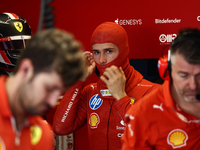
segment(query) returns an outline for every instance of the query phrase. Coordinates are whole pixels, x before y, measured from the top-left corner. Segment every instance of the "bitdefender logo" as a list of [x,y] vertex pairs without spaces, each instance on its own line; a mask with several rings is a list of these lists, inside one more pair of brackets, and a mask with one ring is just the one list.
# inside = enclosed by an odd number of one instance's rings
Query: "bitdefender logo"
[[155,24],[161,24],[174,23],[180,23],[181,21],[181,19],[176,19],[178,18],[172,19],[166,18],[168,19],[155,19]]
[[115,21],[115,23],[119,24],[120,25],[142,25],[142,19],[127,19],[129,20],[123,19],[118,19],[118,17]]

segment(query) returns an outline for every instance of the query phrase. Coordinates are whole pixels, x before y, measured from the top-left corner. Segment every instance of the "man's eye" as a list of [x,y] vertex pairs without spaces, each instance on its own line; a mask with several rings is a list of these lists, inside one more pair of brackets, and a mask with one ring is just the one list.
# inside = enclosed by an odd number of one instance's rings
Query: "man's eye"
[[99,52],[97,51],[93,51],[93,54],[99,54]]
[[111,50],[107,50],[107,53],[111,53],[112,51]]
[[180,77],[183,78],[187,78],[189,76],[185,74],[181,74]]

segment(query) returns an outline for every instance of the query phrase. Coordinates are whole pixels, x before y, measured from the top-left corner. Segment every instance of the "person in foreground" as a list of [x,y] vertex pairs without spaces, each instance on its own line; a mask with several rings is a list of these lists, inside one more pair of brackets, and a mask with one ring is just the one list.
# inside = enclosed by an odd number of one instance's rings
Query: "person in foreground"
[[84,72],[84,62],[82,55],[81,48],[78,41],[75,40],[71,34],[59,29],[50,29],[36,33],[29,41],[26,46],[26,48],[20,56],[20,58],[16,65],[13,73],[9,76],[1,75],[0,80],[0,84],[1,88],[0,93],[0,149],[3,150],[7,149],[10,150],[28,150],[32,149],[39,150],[52,150],[53,146],[53,133],[50,126],[40,116],[45,114],[49,109],[55,105],[58,99],[66,90],[70,86],[76,82],[81,77]]
[[185,28],[187,29],[180,30],[178,35],[171,44],[170,51],[170,59],[168,69],[170,77],[170,81],[166,80],[160,88],[159,88],[140,100],[137,104],[131,107],[126,114],[126,128],[122,137],[123,147],[122,145],[122,150],[148,150],[152,149],[161,150],[175,149],[186,150],[196,150],[200,148],[200,100],[200,30],[196,28]]
[[[86,73],[75,85],[66,92],[59,105],[54,116],[53,125],[53,131],[59,135],[65,135],[71,133],[87,124],[90,149],[93,150],[102,150],[111,149],[120,150],[122,145],[120,139],[125,127],[124,120],[124,116],[127,109],[135,102],[158,86],[158,84],[154,84],[142,78],[144,77],[130,65],[128,57],[129,53],[128,38],[127,34],[123,27],[113,22],[106,22],[99,25],[94,31],[91,38],[91,42],[93,54],[87,51],[83,53],[89,68]],[[84,84],[87,78],[95,71],[95,67],[97,67],[99,74],[97,81],[97,83],[92,83],[85,87]]]

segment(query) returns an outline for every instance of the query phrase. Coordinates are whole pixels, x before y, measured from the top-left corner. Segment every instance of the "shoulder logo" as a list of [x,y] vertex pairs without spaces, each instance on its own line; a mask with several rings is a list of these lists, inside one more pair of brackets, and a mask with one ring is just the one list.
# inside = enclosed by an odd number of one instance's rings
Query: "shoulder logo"
[[100,119],[98,115],[99,114],[93,113],[90,115],[89,123],[92,129],[97,128],[99,123],[100,123]]
[[99,96],[97,93],[96,95],[95,95],[90,99],[89,104],[89,105],[92,110],[96,110],[97,109],[102,105],[103,101]]
[[15,22],[14,25],[16,29],[20,32],[22,32],[23,28],[23,26],[21,22]]
[[162,103],[159,105],[154,104],[153,107],[155,109],[160,109],[161,111],[165,111],[164,110],[162,107],[163,103]]
[[167,139],[167,143],[172,146],[173,149],[182,147],[186,145],[186,141],[188,140],[188,136],[186,132],[180,129],[174,129],[176,130],[172,130],[168,135]]
[[30,132],[31,139],[31,143],[32,145],[36,145],[40,140],[42,136],[42,130],[39,126],[35,125],[33,126],[30,127],[31,134]]

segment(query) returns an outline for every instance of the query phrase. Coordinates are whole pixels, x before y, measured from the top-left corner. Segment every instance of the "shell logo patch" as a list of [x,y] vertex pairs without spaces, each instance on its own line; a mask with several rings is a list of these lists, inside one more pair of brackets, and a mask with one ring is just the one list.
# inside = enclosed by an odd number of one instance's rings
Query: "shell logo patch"
[[99,96],[97,93],[96,95],[95,95],[90,99],[89,104],[89,105],[92,110],[96,110],[97,109],[102,105],[103,101]]
[[92,129],[97,128],[99,123],[100,123],[100,119],[98,115],[99,114],[93,113],[90,115],[89,123]]
[[42,136],[42,130],[39,126],[35,125],[33,126],[30,127],[31,134],[30,132],[31,139],[31,143],[32,145],[36,145],[40,140]]
[[4,141],[3,141],[1,137],[0,138],[0,150],[6,150],[5,147]]
[[186,132],[180,129],[177,129],[173,130],[168,134],[167,141],[169,145],[171,145],[175,150],[175,148],[179,148],[185,146],[186,144],[187,139],[188,141],[188,136]]
[[16,29],[20,32],[22,32],[23,28],[23,26],[21,22],[15,22],[14,25]]

